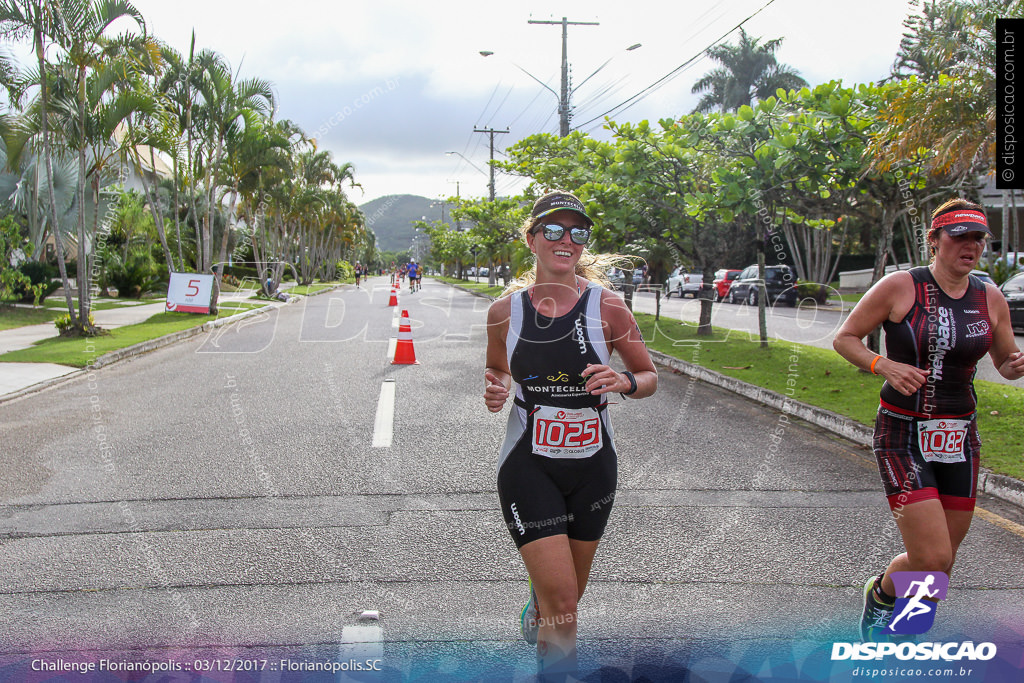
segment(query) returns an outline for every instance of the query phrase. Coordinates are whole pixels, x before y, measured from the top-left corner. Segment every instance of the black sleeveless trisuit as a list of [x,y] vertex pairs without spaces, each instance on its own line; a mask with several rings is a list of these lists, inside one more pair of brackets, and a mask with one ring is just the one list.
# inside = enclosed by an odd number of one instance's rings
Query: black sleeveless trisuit
[[980,443],[975,419],[976,399],[973,383],[977,363],[989,350],[992,340],[985,284],[971,275],[967,291],[958,299],[951,298],[938,285],[927,267],[911,268],[916,297],[913,307],[900,323],[884,322],[887,358],[926,370],[929,374],[926,383],[911,396],[905,396],[886,383],[882,387],[872,443],[890,507],[895,510],[909,503],[938,498],[945,509],[974,510]]

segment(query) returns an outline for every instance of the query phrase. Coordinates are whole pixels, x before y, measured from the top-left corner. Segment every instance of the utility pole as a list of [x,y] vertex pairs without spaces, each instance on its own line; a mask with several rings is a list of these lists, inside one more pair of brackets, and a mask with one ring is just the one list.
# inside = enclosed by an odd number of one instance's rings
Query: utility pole
[[[457,192],[456,194],[457,198],[457,205],[460,198],[460,181],[456,180],[449,180],[446,182],[456,184],[456,188]],[[456,220],[457,229],[461,232],[462,231],[461,220],[457,219]]]
[[565,16],[560,21],[528,20],[528,24],[545,24],[554,25],[561,24],[562,28],[561,90],[559,105],[560,131],[560,137],[566,137],[569,133],[570,104],[569,100],[570,94],[568,80],[567,37],[567,29],[569,25],[599,25],[599,22],[569,22]]
[[501,130],[496,130],[492,128],[484,129],[473,128],[475,133],[485,133],[489,135],[490,141],[490,171],[489,194],[492,203],[495,199],[495,191],[494,168],[493,164],[494,156],[494,136],[497,134],[505,134],[509,133],[509,129]]

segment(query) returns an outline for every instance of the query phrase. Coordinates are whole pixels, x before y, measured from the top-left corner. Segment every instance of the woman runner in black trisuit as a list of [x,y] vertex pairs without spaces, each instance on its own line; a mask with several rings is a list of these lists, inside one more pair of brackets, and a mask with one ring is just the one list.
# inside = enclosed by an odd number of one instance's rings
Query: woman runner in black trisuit
[[[537,200],[523,237],[536,258],[535,269],[520,282],[518,290],[500,298],[489,308],[484,400],[489,410],[499,412],[513,395],[513,403],[499,465],[498,490],[507,527],[522,556],[532,582],[531,599],[520,618],[524,638],[535,643],[540,674],[567,675],[576,668],[576,607],[585,589],[593,559],[614,499],[616,480],[616,458],[606,396],[616,391],[635,399],[652,395],[657,388],[657,374],[631,312],[616,294],[602,286],[604,261],[584,249],[593,223],[579,200],[567,192],[552,192]],[[627,370],[620,373],[609,366],[610,352],[617,350]]]
[[[980,442],[975,421],[976,400],[973,385],[976,363],[987,351],[1002,377],[1013,380],[1024,377],[1024,358],[1014,341],[1006,299],[994,285],[986,284],[969,274],[976,266],[990,232],[982,208],[959,198],[947,202],[935,210],[927,237],[934,256],[930,266],[892,273],[875,284],[855,307],[835,337],[834,348],[853,365],[885,377],[874,434],[874,451],[890,506],[907,551],[893,559],[881,575],[869,579],[864,589],[865,604],[860,625],[863,640],[886,639],[894,634],[889,626],[896,596],[891,573],[908,571],[949,573],[972,519],[975,502]],[[881,323],[886,333],[886,358],[867,350],[861,339]]]

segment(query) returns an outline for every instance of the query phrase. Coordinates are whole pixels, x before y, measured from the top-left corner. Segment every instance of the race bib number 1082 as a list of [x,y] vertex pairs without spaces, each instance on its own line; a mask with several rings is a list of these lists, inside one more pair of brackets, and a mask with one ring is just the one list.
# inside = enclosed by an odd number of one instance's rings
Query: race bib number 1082
[[964,448],[970,424],[969,420],[943,419],[932,419],[917,422],[918,444],[924,460],[931,462],[950,463],[961,462],[965,460]]
[[583,458],[591,456],[603,447],[599,412],[595,408],[570,409],[541,406],[533,413],[532,449],[533,453],[551,458]]

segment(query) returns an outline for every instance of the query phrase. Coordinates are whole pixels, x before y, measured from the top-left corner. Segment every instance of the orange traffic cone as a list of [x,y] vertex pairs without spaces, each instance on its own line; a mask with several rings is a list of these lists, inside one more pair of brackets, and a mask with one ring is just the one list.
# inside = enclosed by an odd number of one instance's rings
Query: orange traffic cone
[[397,288],[393,285],[391,290],[389,302],[388,307],[395,307],[398,305],[397,298]]
[[415,357],[410,325],[407,310],[403,309],[400,322],[399,333],[395,354],[392,364],[419,364]]

